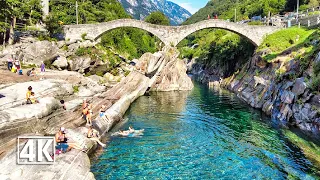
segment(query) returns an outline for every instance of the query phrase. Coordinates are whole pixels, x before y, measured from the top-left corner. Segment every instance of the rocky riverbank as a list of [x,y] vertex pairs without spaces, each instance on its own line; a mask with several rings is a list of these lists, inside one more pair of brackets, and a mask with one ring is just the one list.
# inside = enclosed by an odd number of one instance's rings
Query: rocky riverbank
[[[222,77],[218,69],[195,63],[189,62],[189,69],[198,77],[200,81],[207,83],[211,86],[218,86],[226,88],[234,92],[242,99],[253,107],[261,110],[285,127],[297,127],[306,133],[313,136],[319,134],[320,122],[320,95],[311,88],[313,68],[314,65],[320,61],[320,52],[315,51],[315,55],[310,61],[304,62],[300,59],[296,58],[296,52],[289,50],[279,56],[275,56],[271,62],[266,62],[263,57],[268,56],[268,50],[256,52],[251,59],[230,77]],[[301,72],[302,67],[306,70]]]
[[[136,70],[133,70],[117,84],[110,89],[98,78],[83,77],[79,72],[61,71],[52,71],[46,72],[43,76],[44,80],[38,80],[31,82],[25,82],[3,85],[0,90],[0,94],[3,96],[0,100],[1,108],[0,112],[1,116],[0,130],[1,140],[1,170],[0,179],[94,179],[93,175],[90,171],[90,163],[87,154],[76,150],[56,156],[56,163],[53,165],[16,165],[16,137],[20,135],[51,135],[55,133],[60,126],[67,127],[67,131],[72,140],[89,148],[88,154],[97,148],[97,144],[93,141],[86,138],[87,127],[82,127],[85,123],[81,117],[81,109],[80,105],[83,98],[91,98],[95,120],[96,128],[102,133],[107,132],[118,122],[122,120],[122,117],[132,102],[148,90],[160,91],[183,90],[191,90],[193,86],[191,80],[186,74],[186,66],[182,61],[178,59],[178,51],[173,48],[166,47],[163,51],[153,54],[148,53],[137,60]],[[40,103],[32,105],[24,105],[22,102],[24,98],[26,89],[30,85],[33,87],[34,91],[41,96]],[[97,117],[98,111],[101,105],[105,105],[109,108],[106,112],[109,121],[106,121]],[[59,102],[60,99],[66,99],[67,110],[63,110]],[[4,60],[9,54],[2,56]],[[24,50],[20,51],[24,54]]]

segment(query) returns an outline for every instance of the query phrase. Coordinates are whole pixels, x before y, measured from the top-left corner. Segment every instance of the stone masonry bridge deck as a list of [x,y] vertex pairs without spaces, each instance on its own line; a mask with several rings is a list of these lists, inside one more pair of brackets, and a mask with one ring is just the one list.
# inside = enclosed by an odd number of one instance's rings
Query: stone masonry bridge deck
[[82,35],[86,33],[86,39],[92,40],[96,41],[106,32],[116,28],[125,27],[132,27],[141,29],[147,31],[151,33],[160,39],[165,45],[169,45],[176,46],[181,41],[189,35],[197,31],[208,28],[216,28],[228,30],[238,34],[246,38],[252,42],[255,46],[259,46],[262,42],[264,37],[268,34],[270,34],[280,29],[279,27],[265,26],[254,26],[242,24],[238,24],[221,20],[206,20],[193,24],[189,25],[177,26],[164,26],[147,23],[143,21],[131,19],[121,19],[102,23],[94,24],[67,25],[64,26],[65,38],[72,40],[82,40]]

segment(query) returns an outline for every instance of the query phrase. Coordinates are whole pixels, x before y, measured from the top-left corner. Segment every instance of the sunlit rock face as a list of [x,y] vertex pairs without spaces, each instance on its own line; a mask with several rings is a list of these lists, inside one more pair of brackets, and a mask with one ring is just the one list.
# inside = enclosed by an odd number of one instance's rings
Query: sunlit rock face
[[169,18],[172,25],[178,25],[185,21],[185,20],[191,16],[191,13],[185,9],[174,3],[169,1],[163,0],[119,0],[119,1],[128,13],[134,17],[136,19],[142,20],[151,13],[155,11],[160,11],[162,12]]

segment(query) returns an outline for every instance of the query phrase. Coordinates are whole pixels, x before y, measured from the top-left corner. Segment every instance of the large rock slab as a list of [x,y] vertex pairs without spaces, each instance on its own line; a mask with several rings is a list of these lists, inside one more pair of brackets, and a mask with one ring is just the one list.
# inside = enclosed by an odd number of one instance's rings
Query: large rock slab
[[59,48],[58,47],[55,42],[43,41],[38,41],[28,45],[26,49],[23,50],[23,56],[24,54],[23,61],[26,63],[41,65],[41,61],[51,60],[55,59],[58,55]]
[[[8,156],[1,160],[0,168],[1,170],[0,175],[0,179],[22,179],[26,180],[43,179],[61,180],[78,179],[82,179],[91,180],[95,179],[93,174],[90,171],[90,162],[89,158],[86,153],[73,149],[65,154],[55,155],[55,163],[52,165],[17,165],[16,161],[16,157],[17,153],[15,148]],[[67,136],[73,138],[68,141],[75,142],[83,146],[86,145],[90,149],[94,147],[96,143],[87,138],[84,132],[88,132],[86,128],[80,128],[75,130],[67,129]]]
[[176,49],[172,48],[170,48],[165,51],[167,53],[163,53],[163,57],[159,57],[160,61],[156,63],[156,65],[153,64],[155,63],[151,63],[152,67],[157,67],[159,69],[155,72],[151,82],[152,83],[150,86],[152,91],[179,91],[192,90],[193,88],[193,84],[190,77],[186,74],[187,70],[187,66],[184,61],[177,58],[179,54]]
[[0,98],[0,110],[1,110],[16,106],[23,104],[26,100],[26,95],[27,89],[30,85],[33,89],[31,90],[36,93],[34,94],[41,99],[43,97],[51,97],[63,95],[68,95],[73,93],[72,85],[62,80],[46,79],[48,80],[37,81],[33,81],[21,83],[19,83],[0,89],[0,94],[4,97]]

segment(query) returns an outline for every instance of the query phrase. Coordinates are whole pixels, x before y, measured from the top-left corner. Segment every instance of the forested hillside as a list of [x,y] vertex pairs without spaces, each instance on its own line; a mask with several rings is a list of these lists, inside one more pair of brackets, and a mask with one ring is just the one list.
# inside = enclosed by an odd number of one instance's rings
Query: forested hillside
[[[102,37],[101,44],[107,52],[110,48],[114,52],[118,53],[128,59],[138,58],[139,57],[146,52],[154,52],[158,49],[156,47],[157,38],[151,34],[147,32],[134,28],[119,28],[105,33]],[[91,0],[87,1],[79,2],[79,24],[88,23],[106,22],[109,21],[124,18],[133,18],[127,14],[124,9],[121,5],[117,0]],[[51,14],[49,18],[53,19],[53,23],[56,22],[60,22],[63,24],[76,24],[75,0],[65,0],[63,1],[51,1]]]
[[[4,32],[7,32],[6,40],[10,31],[10,37],[13,37],[13,31],[16,21],[24,26],[33,26],[38,23],[41,24],[45,23],[51,39],[43,36],[39,37],[39,41],[44,39],[53,40],[58,36],[57,35],[62,33],[62,26],[68,24],[76,24],[77,20],[76,15],[76,0],[60,0],[50,1],[50,15],[43,21],[40,0],[24,0],[20,1],[14,0],[8,1],[0,1],[0,28],[1,40],[3,40]],[[110,48],[114,52],[121,54],[125,57],[131,59],[140,57],[144,52],[155,52],[157,49],[157,45],[158,39],[148,32],[133,28],[121,28],[106,33],[102,38],[102,42],[101,44],[107,52]],[[78,1],[78,24],[105,22],[123,18],[133,18],[127,14],[121,4],[116,0],[88,0],[86,1]],[[30,30],[25,28],[24,28],[21,30]],[[113,54],[109,52],[108,54]]]
[[[252,17],[261,15],[263,17],[268,15],[268,13],[275,14],[282,13],[296,9],[297,4],[297,0],[258,0],[254,1],[250,0],[210,0],[204,8],[201,9],[187,20],[184,24],[192,24],[192,23],[207,19],[208,15],[212,17],[215,15],[222,19],[229,19],[234,22],[235,10],[237,10],[237,20],[243,20],[248,19]],[[304,10],[304,9],[318,6],[320,1],[318,0],[300,0],[300,10]]]
[[[216,74],[222,76],[228,76],[239,69],[240,66],[248,60],[254,51],[255,48],[249,41],[242,37],[229,31],[223,30],[210,29],[200,31],[193,34],[188,37],[179,44],[182,58],[196,59],[196,62],[203,65],[208,69],[216,69]],[[208,15],[213,18],[216,14],[219,19],[229,19],[234,22],[235,9],[237,9],[237,20],[248,19],[254,16],[267,16],[269,12],[272,14],[279,14],[289,11],[295,10],[296,0],[259,0],[255,1],[247,0],[211,0],[205,7],[201,9],[186,21],[184,24],[191,24],[208,18]],[[319,0],[300,0],[300,9],[305,9],[309,7],[319,6]]]

